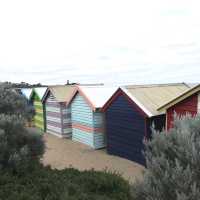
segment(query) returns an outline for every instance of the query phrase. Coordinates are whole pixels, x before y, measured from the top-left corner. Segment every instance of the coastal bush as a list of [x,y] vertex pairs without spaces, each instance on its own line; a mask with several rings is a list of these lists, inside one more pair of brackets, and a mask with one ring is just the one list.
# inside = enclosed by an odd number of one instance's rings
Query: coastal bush
[[134,185],[133,190],[134,200],[167,200],[171,199],[176,200],[195,200],[200,199],[200,116],[196,116],[194,119],[189,116],[184,116],[186,117],[177,118],[174,124],[174,128],[167,131],[162,131],[161,133],[154,131],[153,137],[151,141],[146,144],[146,153],[147,169],[144,175],[144,180]]
[[40,162],[39,161],[43,154],[45,149],[45,145],[43,140],[42,135],[24,127],[24,123],[23,121],[19,116],[15,115],[10,115],[0,114],[0,169],[10,169],[15,171],[17,170],[21,170],[27,168],[31,166],[36,162]]
[[124,180],[120,175],[107,172],[96,172],[92,170],[86,171],[81,172],[75,169],[71,168],[60,170],[52,169],[49,167],[38,166],[36,170],[36,168],[28,173],[23,174],[23,176],[17,174],[13,175],[6,171],[0,171],[0,199],[13,200],[44,200],[42,199],[49,200],[131,200],[130,191],[130,187],[127,181]]

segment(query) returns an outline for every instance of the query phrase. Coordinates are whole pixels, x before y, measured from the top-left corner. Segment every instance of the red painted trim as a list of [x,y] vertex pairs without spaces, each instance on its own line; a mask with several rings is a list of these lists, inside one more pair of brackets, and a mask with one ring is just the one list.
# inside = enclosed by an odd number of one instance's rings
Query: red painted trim
[[66,105],[69,106],[77,94],[77,93],[81,93],[79,94],[84,97],[84,98],[87,102],[88,104],[92,109],[94,112],[96,109],[96,108],[92,102],[82,90],[79,86],[76,86],[76,90],[75,90],[70,98],[70,99],[67,103]]
[[117,97],[121,95],[121,89],[119,88],[109,99],[103,106],[101,109],[102,112],[105,112],[108,108],[113,102]]
[[104,130],[103,128],[95,128],[86,126],[81,124],[75,123],[73,123],[72,126],[72,128],[76,128],[81,130],[84,131],[92,133],[97,132],[101,133],[105,131]]
[[101,111],[104,112],[108,109],[113,102],[114,100],[115,102],[116,98],[123,95],[128,101],[130,104],[131,105],[139,112],[140,112],[141,115],[145,117],[148,117],[148,115],[133,101],[120,87],[111,97],[105,104],[102,108]]

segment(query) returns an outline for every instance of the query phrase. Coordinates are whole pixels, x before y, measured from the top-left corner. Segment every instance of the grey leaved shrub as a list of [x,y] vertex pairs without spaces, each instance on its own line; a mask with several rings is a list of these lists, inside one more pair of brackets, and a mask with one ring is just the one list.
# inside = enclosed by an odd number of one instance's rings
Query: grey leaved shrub
[[6,168],[15,170],[20,169],[20,168],[25,169],[32,165],[36,160],[38,163],[43,154],[45,149],[44,140],[43,142],[42,134],[36,133],[24,127],[24,124],[23,119],[19,118],[19,116],[13,115],[9,115],[1,114],[0,117],[0,169],[4,169]]
[[146,150],[145,157],[146,155],[147,168],[144,175],[144,180],[140,182],[138,181],[133,187],[133,199],[137,200],[195,200],[200,199],[200,117],[199,115],[193,118],[188,115],[187,116],[175,119],[174,128],[168,131],[157,132],[154,130],[153,136],[152,140],[147,142],[146,146]]
[[25,121],[30,120],[33,115],[26,99],[19,94],[13,91],[10,87],[4,85],[0,87],[0,169],[9,169],[13,171],[26,171],[26,169],[34,165],[39,162],[45,150],[45,146],[42,135],[36,131],[32,129],[27,129],[25,126]]

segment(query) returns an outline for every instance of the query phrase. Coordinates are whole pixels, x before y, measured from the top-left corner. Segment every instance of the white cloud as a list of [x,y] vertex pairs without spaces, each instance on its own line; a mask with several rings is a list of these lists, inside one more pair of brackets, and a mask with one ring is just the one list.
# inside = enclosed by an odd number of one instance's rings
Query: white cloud
[[52,83],[64,83],[68,78],[72,81],[118,83],[132,83],[192,81],[195,82],[199,81],[200,73],[200,39],[199,4],[197,0],[170,0],[166,1],[154,0],[150,1],[146,0],[135,1],[129,0],[75,0],[71,1],[67,0],[37,0],[33,1],[27,0],[9,0],[0,2],[0,80]]

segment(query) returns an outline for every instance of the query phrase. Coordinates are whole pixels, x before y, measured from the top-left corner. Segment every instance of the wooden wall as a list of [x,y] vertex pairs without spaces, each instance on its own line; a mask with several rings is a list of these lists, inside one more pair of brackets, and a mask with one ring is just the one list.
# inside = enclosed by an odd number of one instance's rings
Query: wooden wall
[[37,95],[36,93],[33,98],[33,104],[35,109],[34,124],[37,128],[39,128],[43,131],[45,131],[45,118],[44,114],[45,110],[43,105],[38,96]]
[[130,102],[122,95],[124,94],[120,94],[112,103],[108,108],[105,113],[106,118],[106,122],[107,152],[111,154],[126,158],[133,161],[137,162],[141,164],[145,164],[145,160],[143,154],[144,147],[143,142],[147,129],[146,130],[145,120],[144,116],[138,111],[139,109],[130,104]]
[[45,102],[46,112],[46,120],[47,132],[55,135],[59,137],[71,137],[71,131],[72,133],[71,126],[71,114],[70,109],[67,108],[65,103],[61,103],[57,102],[54,96],[49,93],[49,94]]
[[175,112],[178,116],[183,116],[187,114],[187,113],[192,115],[193,116],[197,114],[198,106],[198,96],[199,95],[195,94],[193,95],[173,106],[167,110],[167,130],[168,130],[173,127],[174,117]]
[[71,108],[72,126],[72,140],[80,142],[90,146],[93,148],[97,149],[105,147],[105,143],[104,124],[103,113],[99,112],[93,112],[92,108],[90,107],[86,101],[83,96],[82,96],[78,93],[75,97],[71,104]]

